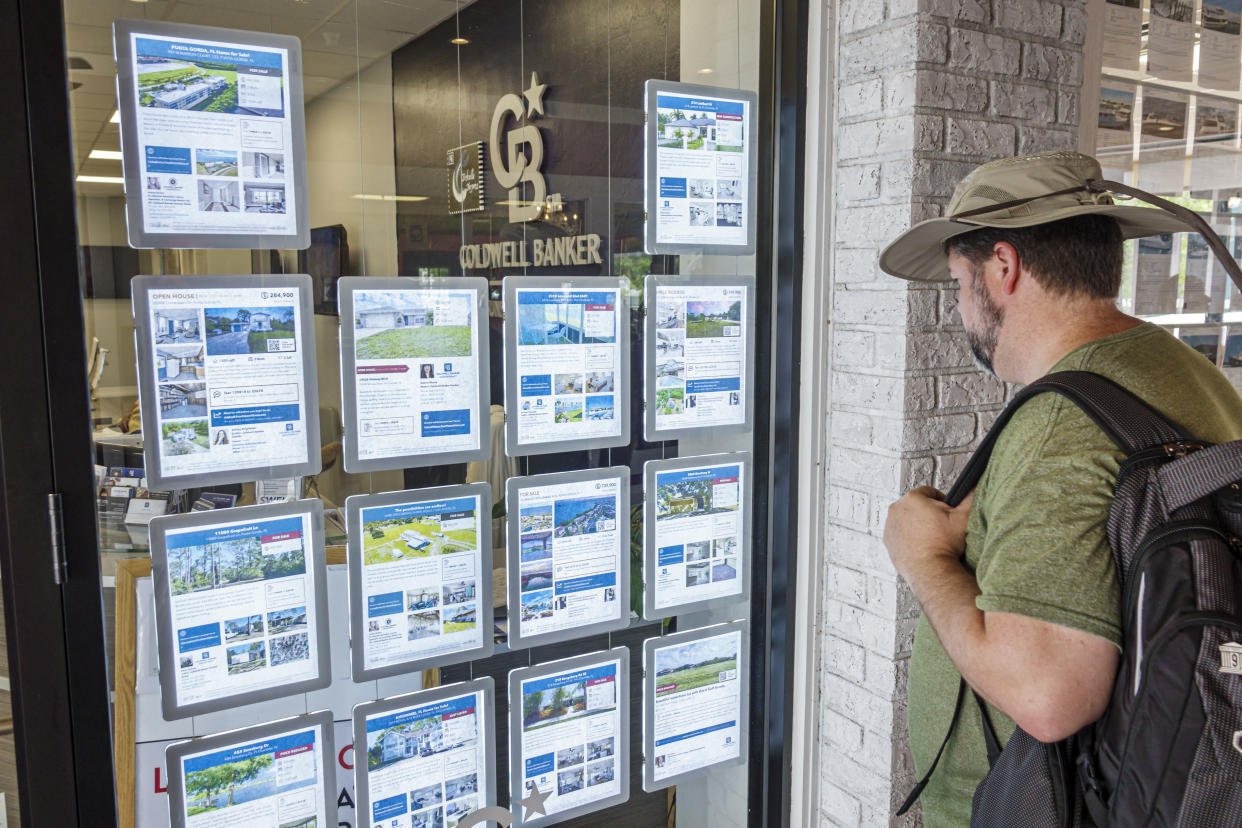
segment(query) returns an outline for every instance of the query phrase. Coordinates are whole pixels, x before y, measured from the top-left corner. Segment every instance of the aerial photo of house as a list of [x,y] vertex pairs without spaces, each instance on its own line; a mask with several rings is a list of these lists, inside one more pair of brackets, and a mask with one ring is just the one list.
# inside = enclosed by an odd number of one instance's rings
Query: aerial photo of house
[[161,440],[164,453],[170,455],[183,455],[210,451],[209,432],[208,424],[206,419],[195,420],[174,422],[166,422],[161,424]]
[[235,66],[227,68],[222,64],[167,59],[162,56],[138,54],[136,60],[138,65],[137,84],[140,106],[149,108],[233,112],[237,99]]
[[201,149],[195,149],[196,172],[200,175],[204,175],[220,177],[236,177],[238,173],[238,164],[237,153],[233,151],[213,149]]
[[592,396],[586,397],[586,418],[589,420],[609,420],[614,419],[614,399],[612,394]]

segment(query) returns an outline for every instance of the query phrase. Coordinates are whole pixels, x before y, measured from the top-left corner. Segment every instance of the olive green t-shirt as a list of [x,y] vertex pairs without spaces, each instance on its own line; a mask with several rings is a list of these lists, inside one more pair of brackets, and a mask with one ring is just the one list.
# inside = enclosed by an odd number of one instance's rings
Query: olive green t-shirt
[[[980,610],[1019,614],[1083,631],[1120,644],[1119,586],[1106,536],[1106,521],[1122,453],[1072,402],[1057,393],[1044,393],[1025,403],[1014,415],[996,443],[992,457],[978,485],[967,527],[965,560],[982,590],[975,603]],[[1242,439],[1242,399],[1223,375],[1201,355],[1155,324],[1145,324],[1087,343],[1064,357],[1052,370],[1085,370],[1106,376],[1131,391],[1198,438],[1215,443]],[[949,728],[960,677],[924,616],[917,629],[909,666],[908,701],[911,745],[918,775],[925,773]],[[956,730],[921,800],[927,828],[968,826],[973,792],[988,768],[978,707],[967,702]],[[1015,728],[1012,720],[991,708],[991,720],[1003,741]]]

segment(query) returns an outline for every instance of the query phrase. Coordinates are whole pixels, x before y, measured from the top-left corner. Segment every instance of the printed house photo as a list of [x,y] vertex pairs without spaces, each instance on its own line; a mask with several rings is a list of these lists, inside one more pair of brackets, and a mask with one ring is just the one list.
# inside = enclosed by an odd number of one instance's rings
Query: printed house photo
[[477,773],[471,773],[466,775],[445,781],[445,793],[446,799],[451,800],[472,794],[478,793],[478,780]]
[[551,589],[523,594],[521,600],[521,620],[525,622],[538,619],[549,618],[553,616],[553,598]]
[[[553,554],[551,544],[552,531],[548,530],[521,536],[520,549],[521,562],[525,563],[543,560],[550,560]],[[549,514],[549,526],[551,525]]]
[[[478,737],[476,716],[472,714],[455,719],[450,738],[445,737],[442,716],[434,715],[370,732],[367,737],[367,767],[372,772],[395,762],[410,758],[420,757],[424,758],[456,749],[475,741]],[[417,807],[425,807],[442,802],[439,784],[422,789],[416,789],[411,796],[412,803],[421,802]]]
[[476,605],[472,603],[462,606],[446,607],[443,611],[444,634],[449,634],[467,631],[475,629],[477,625],[477,618]]
[[586,416],[588,420],[610,420],[614,419],[614,399],[612,394],[592,396],[586,397]]
[[269,612],[267,618],[269,634],[275,635],[307,630],[308,626],[307,610],[304,605],[292,608]]
[[554,394],[581,394],[583,391],[583,376],[580,374],[556,374],[554,377]]
[[[555,724],[585,715],[587,709],[585,681],[558,687],[552,690],[526,692],[522,699],[523,731],[528,731]],[[603,708],[591,711],[593,713],[604,712]]]
[[439,612],[433,610],[416,612],[407,615],[407,640],[411,641],[440,636],[441,632],[441,621]]
[[685,572],[686,580],[685,585],[688,587],[698,586],[710,583],[710,562],[706,560],[701,562],[688,564]]
[[726,227],[741,227],[743,223],[743,219],[742,204],[735,202],[725,202],[721,201],[716,203],[716,225]]
[[224,641],[229,642],[239,642],[262,635],[264,631],[263,616],[259,614],[224,621]]
[[197,184],[198,200],[198,211],[203,212],[241,212],[239,186],[237,181],[219,181],[208,179],[199,179]]
[[223,177],[236,177],[238,173],[238,162],[237,153],[233,151],[201,148],[195,150],[195,156],[196,172],[200,175]]
[[246,178],[269,179],[283,179],[285,174],[285,162],[283,153],[258,151],[257,152],[243,151],[242,156],[243,173]]
[[592,393],[609,392],[613,390],[613,372],[608,371],[606,372],[591,372],[587,374],[586,387],[587,393]]
[[212,356],[246,354],[260,354],[282,352],[291,352],[296,349],[294,308],[290,306],[243,308],[205,308],[205,317],[207,354]]
[[715,199],[715,181],[712,179],[690,179],[688,182],[688,189],[689,197],[693,199]]
[[222,809],[271,796],[276,793],[276,772],[273,753],[265,753],[232,762],[220,764],[186,773],[184,779],[187,815],[192,816]]
[[706,227],[715,225],[715,217],[713,209],[713,204],[710,202],[691,202],[689,205],[689,224],[693,227]]
[[615,333],[600,337],[587,337],[584,332],[584,321],[585,305],[580,303],[529,304],[518,303],[518,344],[523,346],[599,344],[616,342]]
[[201,344],[192,344],[188,345],[157,345],[155,349],[155,357],[157,380],[179,381],[202,380],[205,376],[205,346]]
[[407,611],[419,611],[438,608],[440,600],[440,590],[436,587],[425,588],[405,591],[405,602]]
[[263,641],[226,648],[227,671],[229,675],[244,673],[263,668],[267,666],[265,646]]
[[557,793],[562,796],[584,788],[584,769],[580,767],[573,769],[559,772],[557,775]]
[[715,506],[714,497],[717,483],[711,479],[704,479],[667,483],[657,483],[657,519],[680,516],[692,516],[732,511],[739,509],[736,494],[738,484],[736,480],[729,484],[719,484],[723,486],[730,486],[734,496],[725,506]]
[[[305,572],[305,558],[300,548],[275,555],[264,555],[258,537],[235,539],[219,543],[205,545],[170,547],[167,552],[170,586],[173,595],[299,574]],[[273,629],[272,617],[283,613],[268,613],[267,625],[270,632],[291,631],[288,629]],[[302,628],[305,629],[305,608],[301,606]],[[283,611],[284,615],[298,611]]]
[[735,579],[737,576],[737,558],[733,557],[729,557],[722,560],[712,561],[711,572],[711,580],[713,583],[726,581]]
[[737,666],[737,639],[730,634],[677,646],[663,648],[655,650],[656,686],[656,696],[664,696],[735,679]]
[[445,582],[442,587],[442,595],[444,605],[460,604],[474,599],[476,595],[476,582],[472,580],[464,580]]
[[429,514],[413,517],[402,517],[373,521],[364,521],[362,535],[364,564],[368,565],[475,550],[478,543],[478,531],[473,514],[470,518],[454,517],[451,528],[446,530],[441,525],[440,515]]
[[572,398],[570,399],[557,399],[555,402],[555,423],[581,422],[583,419],[583,404],[580,398]]
[[161,44],[153,43],[150,54],[143,51],[148,41],[139,40],[136,54],[137,70],[136,82],[139,106],[152,108],[234,113],[237,103],[237,79],[236,65],[211,61],[187,61],[179,58],[175,59],[162,55]]
[[616,498],[611,496],[600,497],[558,500],[555,504],[555,537],[566,537],[612,530],[616,525]]
[[162,449],[165,454],[176,456],[210,451],[208,422],[203,419],[161,423],[161,437]]
[[694,150],[714,150],[717,134],[716,118],[705,112],[685,112],[679,108],[657,107],[657,113],[660,147]]
[[739,335],[741,326],[741,300],[732,302],[722,301],[687,301],[687,314],[686,337],[691,338],[700,338],[734,336]]
[[521,564],[520,592],[529,592],[537,590],[543,590],[551,588],[553,584],[553,562],[551,558]]
[[556,752],[556,766],[558,769],[567,767],[573,765],[580,764],[584,761],[585,751],[584,746],[578,745],[562,749]]
[[202,339],[198,310],[194,308],[166,308],[153,312],[152,317],[155,343],[159,345],[185,343],[200,343]]
[[684,389],[679,387],[658,388],[656,398],[656,415],[676,415],[684,412]]
[[208,412],[205,382],[178,383],[161,383],[158,388],[161,419],[176,419],[192,417],[206,417]]
[[607,757],[611,757],[614,753],[614,737],[609,737],[602,740],[589,742],[587,745],[587,760],[596,760]]
[[520,513],[520,532],[525,533],[533,531],[551,530],[553,525],[553,508],[551,504],[521,508]]
[[247,182],[243,186],[244,211],[250,213],[271,213],[284,214],[286,210],[286,194],[284,185],[264,182]]
[[466,357],[472,354],[471,328],[474,309],[473,301],[469,296],[453,297],[451,317],[438,319],[430,299],[407,291],[359,291],[354,294],[354,319],[355,357],[360,360],[389,359],[412,359],[432,357]]
[[594,763],[587,766],[587,783],[588,787],[607,783],[614,780],[614,765],[613,761],[609,760]]

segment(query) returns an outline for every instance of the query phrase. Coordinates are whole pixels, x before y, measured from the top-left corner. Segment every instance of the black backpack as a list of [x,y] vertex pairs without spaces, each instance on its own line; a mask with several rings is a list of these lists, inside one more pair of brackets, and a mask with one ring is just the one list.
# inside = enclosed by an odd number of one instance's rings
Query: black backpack
[[[1124,452],[1106,528],[1122,590],[1123,651],[1111,701],[1103,717],[1071,738],[1052,744],[1040,743],[1018,728],[1002,750],[983,701],[971,691],[982,719],[990,770],[974,794],[971,825],[977,828],[1043,828],[1167,826],[1217,826],[1242,824],[1242,539],[1242,440],[1214,446],[1190,436],[1122,387],[1088,371],[1053,373],[1022,389],[997,420],[946,498],[951,505],[959,503],[980,479],[998,435],[1019,405],[1038,393],[1057,392],[1075,402]],[[950,730],[932,765],[897,813],[905,814],[928,782],[966,705],[967,687],[962,681]]]

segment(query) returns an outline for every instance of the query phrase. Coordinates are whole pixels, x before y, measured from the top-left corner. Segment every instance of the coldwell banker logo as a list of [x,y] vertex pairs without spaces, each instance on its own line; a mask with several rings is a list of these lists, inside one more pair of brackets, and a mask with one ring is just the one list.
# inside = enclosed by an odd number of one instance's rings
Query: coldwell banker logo
[[485,198],[483,174],[484,143],[480,141],[449,150],[446,155],[446,161],[448,177],[448,196],[449,214],[454,215],[482,211],[485,207]]
[[[510,222],[527,222],[538,218],[548,196],[546,182],[541,170],[544,157],[544,145],[540,129],[529,122],[539,115],[546,115],[543,98],[548,86],[539,82],[537,72],[532,72],[530,87],[521,94],[509,93],[501,97],[494,111],[489,135],[493,153],[493,171],[502,188],[508,190]],[[510,118],[526,123],[503,132]],[[528,199],[523,199],[523,184],[529,184],[532,191]],[[559,202],[561,198],[553,196],[553,200]]]

